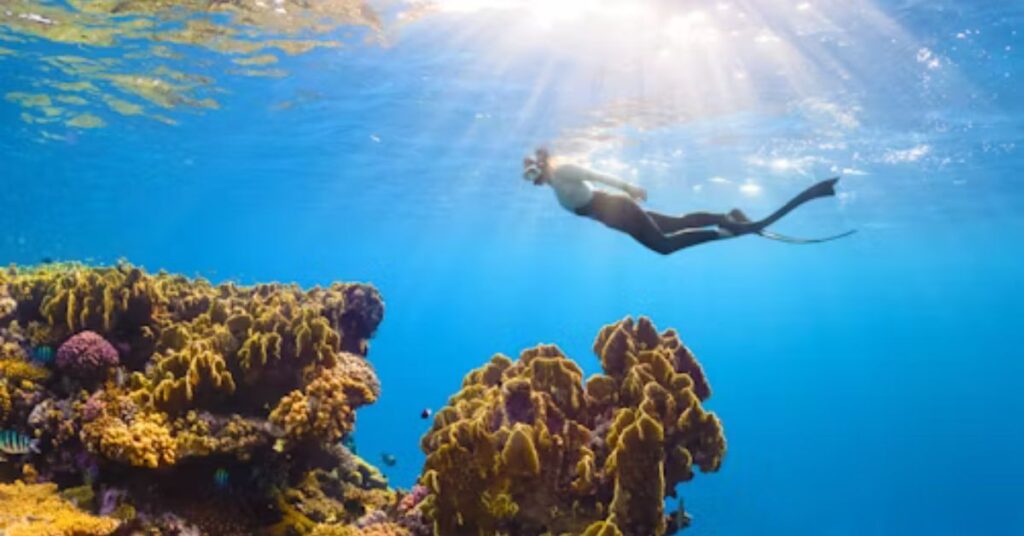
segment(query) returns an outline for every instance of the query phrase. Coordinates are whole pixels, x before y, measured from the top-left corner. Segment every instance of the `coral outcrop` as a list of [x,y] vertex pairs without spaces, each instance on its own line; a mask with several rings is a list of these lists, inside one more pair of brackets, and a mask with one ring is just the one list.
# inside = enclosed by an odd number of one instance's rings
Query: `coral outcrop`
[[[378,398],[381,386],[366,358],[368,343],[383,315],[383,302],[375,289],[366,285],[342,284],[306,290],[293,285],[271,284],[246,287],[158,273],[153,275],[125,263],[110,267],[53,264],[32,268],[13,268],[0,272],[0,423],[38,439],[42,453],[30,455],[42,478],[67,483],[78,482],[98,494],[104,489],[124,489],[119,512],[133,512],[125,526],[135,530],[170,531],[172,526],[191,527],[200,533],[230,534],[232,518],[238,533],[248,533],[287,513],[276,509],[272,497],[286,495],[317,474],[333,475],[338,469],[334,442],[354,429],[356,410]],[[250,514],[224,517],[231,508],[199,508],[189,487],[212,490],[232,485],[232,478],[245,483],[244,511],[268,512],[266,521]],[[371,490],[334,475],[341,483],[333,487],[355,497],[355,502],[389,502],[388,498],[373,498],[374,493],[394,494],[385,484]],[[58,348],[55,361],[34,360],[38,348]],[[2,461],[12,469],[23,459]]]
[[647,318],[627,319],[602,329],[593,346],[604,371],[584,381],[581,369],[555,346],[540,346],[524,351],[516,362],[500,354],[464,378],[463,387],[435,417],[433,428],[421,440],[427,459],[422,482],[430,491],[424,506],[438,534],[621,534],[625,536],[664,535],[668,529],[663,499],[675,495],[676,484],[692,479],[694,465],[706,472],[718,470],[725,452],[725,441],[719,420],[701,406],[711,392],[698,363],[672,330],[659,333]]

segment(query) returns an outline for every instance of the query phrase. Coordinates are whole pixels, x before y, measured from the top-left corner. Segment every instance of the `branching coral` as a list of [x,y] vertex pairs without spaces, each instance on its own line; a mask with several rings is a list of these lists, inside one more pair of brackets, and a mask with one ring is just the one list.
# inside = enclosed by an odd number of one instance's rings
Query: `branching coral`
[[117,330],[137,329],[151,323],[153,309],[162,299],[149,278],[139,269],[123,265],[111,268],[79,269],[69,269],[61,265],[53,265],[14,278],[10,284],[12,296],[20,302],[38,306],[38,315],[45,319],[50,329],[49,343],[55,343],[78,331],[89,330],[102,333],[108,333]]
[[112,533],[118,528],[119,522],[115,519],[93,516],[79,510],[74,505],[60,497],[55,484],[41,484],[27,485],[19,482],[12,484],[0,484],[0,533],[9,536],[104,536]]
[[235,392],[236,385],[222,354],[217,351],[204,341],[197,341],[178,351],[171,351],[164,355],[155,356],[155,362],[149,374],[157,383],[153,389],[153,401],[156,406],[167,411],[179,411],[185,408],[197,406],[201,402],[214,400],[218,397],[227,397]]
[[465,377],[463,387],[435,417],[434,427],[421,441],[427,457],[422,483],[431,491],[423,505],[440,534],[553,533],[641,536],[662,535],[666,530],[662,503],[678,483],[692,478],[691,463],[706,471],[718,470],[726,447],[719,420],[700,406],[710,391],[699,366],[673,330],[659,334],[645,317],[636,322],[627,319],[603,329],[594,344],[604,372],[583,383],[581,370],[554,346],[542,346],[525,351],[516,362],[500,355]]

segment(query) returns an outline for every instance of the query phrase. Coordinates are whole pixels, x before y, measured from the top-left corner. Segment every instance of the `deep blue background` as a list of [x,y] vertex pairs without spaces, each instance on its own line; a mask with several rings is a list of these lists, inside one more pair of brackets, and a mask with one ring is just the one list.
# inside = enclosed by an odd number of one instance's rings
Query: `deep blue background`
[[[372,281],[387,299],[387,314],[369,355],[385,386],[381,401],[358,414],[359,451],[375,462],[380,451],[394,453],[400,462],[385,472],[399,485],[411,485],[422,461],[417,442],[428,423],[418,417],[423,407],[440,408],[467,372],[499,351],[512,355],[539,342],[557,343],[592,373],[597,367],[589,347],[600,326],[628,315],[649,314],[660,328],[676,327],[704,365],[715,392],[706,405],[724,421],[730,451],[720,474],[699,476],[681,489],[695,518],[692,535],[1024,534],[1024,432],[1020,333],[1024,318],[1022,164],[1023,129],[1021,7],[1001,2],[859,2],[839,24],[846,49],[835,49],[854,79],[797,90],[764,73],[759,100],[649,130],[627,115],[618,131],[628,143],[595,154],[635,165],[656,209],[671,211],[742,206],[759,215],[838,166],[857,170],[841,182],[844,199],[815,202],[786,219],[779,231],[814,235],[856,227],[861,233],[836,243],[801,248],[750,238],[704,246],[666,258],[648,253],[628,239],[560,210],[549,193],[517,181],[520,157],[537,143],[565,143],[567,129],[588,125],[613,95],[651,96],[594,60],[530,41],[512,58],[500,40],[505,23],[485,15],[439,15],[396,29],[388,46],[362,44],[285,59],[290,76],[279,80],[218,77],[229,90],[217,112],[178,114],[179,126],[109,116],[107,129],[76,132],[72,143],[38,143],[35,127],[19,122],[17,106],[0,100],[0,261],[31,264],[45,257],[110,262],[117,259],[221,281],[294,281],[307,286],[339,280]],[[840,149],[820,149],[821,126],[800,111],[809,97],[856,109],[858,126],[839,134]],[[34,76],[29,62],[0,60],[0,91],[18,90]],[[749,156],[821,156],[797,171],[760,168]],[[871,37],[869,6],[902,31],[892,42]],[[815,34],[791,37],[811,58],[829,53],[827,40]],[[934,73],[915,58],[923,46],[944,59]],[[926,157],[902,162],[891,152],[928,145]],[[760,195],[743,195],[734,186],[745,176],[760,181]],[[285,111],[273,106],[289,99],[299,104]]]

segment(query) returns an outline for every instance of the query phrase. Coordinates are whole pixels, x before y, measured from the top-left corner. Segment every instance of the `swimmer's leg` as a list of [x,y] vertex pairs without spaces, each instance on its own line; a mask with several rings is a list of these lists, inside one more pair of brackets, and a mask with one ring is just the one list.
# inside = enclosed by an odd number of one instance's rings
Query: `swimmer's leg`
[[634,237],[651,250],[663,255],[667,255],[686,248],[704,243],[736,236],[728,230],[720,229],[692,228],[694,229],[685,229],[671,234],[646,237]]
[[719,226],[728,221],[728,217],[726,214],[706,212],[695,212],[679,216],[671,216],[652,211],[646,211],[648,215],[666,235],[687,229],[716,226]]
[[605,194],[594,200],[590,216],[610,227],[628,234],[652,251],[665,255],[670,254],[682,249],[710,241],[734,237],[733,233],[725,229],[689,228],[666,234],[657,224],[650,214],[645,211],[631,199],[623,196]]

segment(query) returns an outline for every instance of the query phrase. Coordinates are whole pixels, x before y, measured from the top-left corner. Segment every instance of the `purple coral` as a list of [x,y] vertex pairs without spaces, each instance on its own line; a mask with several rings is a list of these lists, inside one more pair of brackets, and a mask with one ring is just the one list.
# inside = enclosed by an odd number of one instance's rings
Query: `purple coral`
[[90,331],[85,331],[75,335],[63,343],[57,351],[56,360],[57,367],[62,371],[72,376],[84,379],[90,379],[95,378],[108,368],[117,366],[119,362],[119,354],[115,347],[97,333]]
[[404,528],[409,531],[411,536],[429,536],[433,535],[433,525],[426,517],[419,506],[429,493],[429,488],[418,484],[400,500],[397,510],[398,515],[397,519],[397,523]]
[[398,507],[399,512],[405,513],[413,509],[429,495],[429,488],[423,485],[417,484],[407,493],[403,496],[399,502]]
[[360,528],[366,528],[371,526],[391,522],[386,512],[382,510],[373,510],[366,513],[358,519],[356,525]]
[[103,490],[101,496],[99,514],[103,516],[108,516],[114,513],[118,506],[127,498],[128,494],[126,490],[111,487]]
[[102,415],[106,405],[99,392],[98,392],[91,395],[82,406],[81,411],[82,420],[85,422],[90,422],[97,419]]

